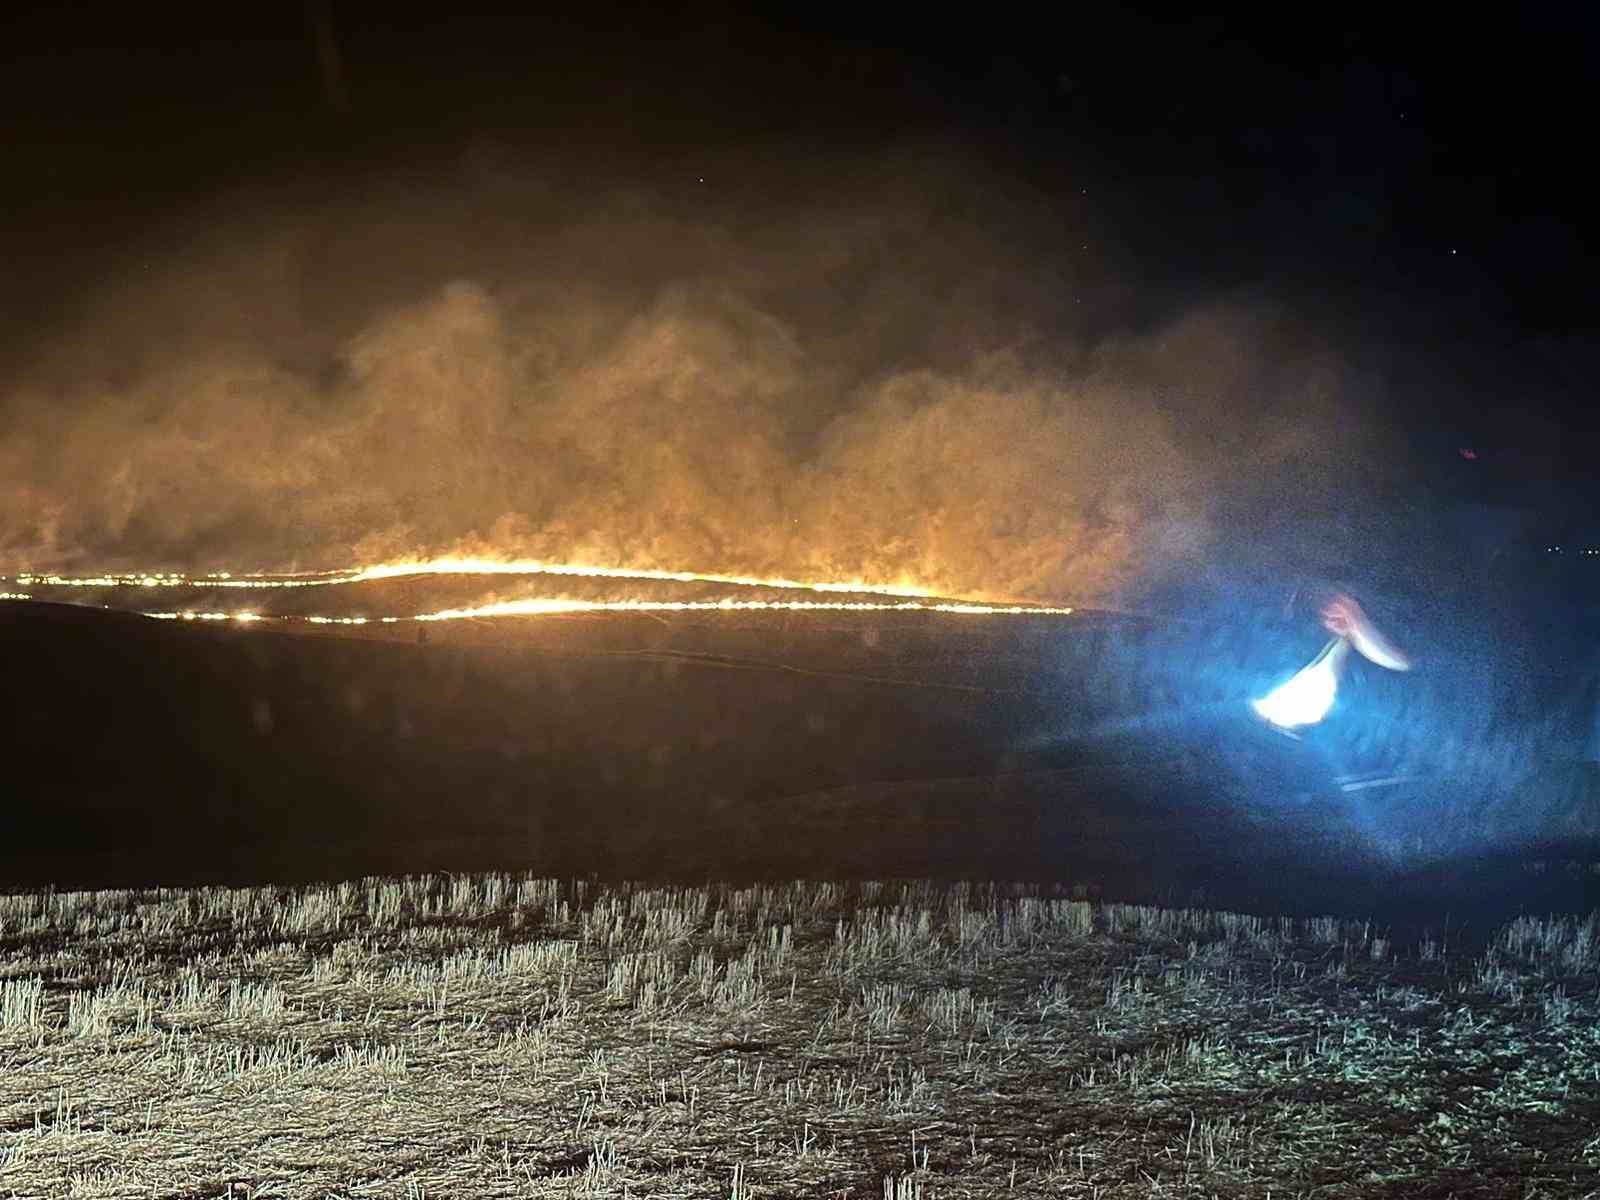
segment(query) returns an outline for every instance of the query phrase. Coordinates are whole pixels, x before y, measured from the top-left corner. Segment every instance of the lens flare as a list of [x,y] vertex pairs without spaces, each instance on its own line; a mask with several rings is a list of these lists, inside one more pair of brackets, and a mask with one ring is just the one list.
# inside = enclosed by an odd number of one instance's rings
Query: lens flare
[[1294,730],[1315,724],[1323,719],[1330,710],[1336,697],[1339,679],[1350,645],[1345,639],[1339,638],[1329,643],[1312,662],[1265,696],[1252,702],[1252,707],[1259,716],[1279,729]]

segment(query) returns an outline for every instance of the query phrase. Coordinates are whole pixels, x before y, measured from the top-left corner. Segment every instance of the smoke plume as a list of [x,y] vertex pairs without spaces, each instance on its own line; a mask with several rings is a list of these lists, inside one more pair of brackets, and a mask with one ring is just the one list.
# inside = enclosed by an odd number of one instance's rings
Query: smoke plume
[[648,188],[529,168],[483,153],[442,176],[364,185],[334,198],[283,193],[233,197],[133,248],[81,291],[73,320],[35,331],[0,399],[0,566],[36,569],[307,569],[462,552],[631,566],[916,584],[947,594],[1111,603],[1166,566],[1204,563],[1228,537],[1337,512],[1359,449],[1345,432],[1382,389],[1354,375],[1331,349],[1272,306],[1237,298],[1153,311],[1085,222],[968,162],[917,154],[779,185],[759,169]]

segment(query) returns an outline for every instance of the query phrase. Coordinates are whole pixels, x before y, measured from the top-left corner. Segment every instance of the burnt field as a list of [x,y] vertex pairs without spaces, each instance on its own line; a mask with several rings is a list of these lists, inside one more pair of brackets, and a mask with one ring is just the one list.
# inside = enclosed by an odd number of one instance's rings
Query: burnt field
[[[0,603],[8,693],[6,804],[0,816],[0,881],[11,887],[285,883],[420,871],[492,869],[680,881],[906,876],[1035,880],[1106,898],[1377,919],[1417,931],[1453,922],[1479,931],[1524,911],[1585,910],[1595,902],[1593,799],[1568,769],[1526,773],[1523,790],[1505,797],[1440,778],[1378,796],[1305,794],[1304,781],[1250,768],[1279,752],[1237,721],[1240,637],[1162,629],[1108,614],[993,616],[921,612],[758,612],[578,615],[353,626],[163,622],[114,611],[38,603]],[[364,604],[383,612],[395,597],[367,594]]]

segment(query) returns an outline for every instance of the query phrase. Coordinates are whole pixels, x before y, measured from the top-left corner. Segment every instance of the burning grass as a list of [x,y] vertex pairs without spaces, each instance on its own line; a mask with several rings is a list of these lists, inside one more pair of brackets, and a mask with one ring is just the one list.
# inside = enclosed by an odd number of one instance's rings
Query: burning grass
[[491,875],[367,880],[317,888],[131,891],[0,896],[0,1195],[57,1196],[930,1196],[1572,1196],[1600,1190],[1600,919],[1517,920],[1476,957],[1437,939],[1396,947],[1370,925],[1105,905],[1030,889],[914,883],[649,889]]
[[83,575],[21,574],[14,579],[29,591],[0,593],[0,599],[50,599],[108,607],[173,621],[272,623],[292,629],[301,625],[342,627],[575,614],[839,613],[872,614],[940,613],[973,616],[1067,616],[1073,608],[1037,603],[940,596],[906,582],[814,581],[684,571],[613,568],[580,564],[449,558],[302,574],[130,572]]

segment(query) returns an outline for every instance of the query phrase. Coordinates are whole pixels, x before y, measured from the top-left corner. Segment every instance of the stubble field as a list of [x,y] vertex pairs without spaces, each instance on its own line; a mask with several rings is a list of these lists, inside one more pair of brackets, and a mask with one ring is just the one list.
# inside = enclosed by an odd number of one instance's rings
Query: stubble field
[[1457,944],[1448,930],[1399,946],[1370,924],[1087,903],[1067,890],[913,882],[656,889],[498,874],[373,879],[313,887],[18,894],[0,898],[0,1195],[22,1197],[980,1196],[1517,1197],[1600,1195],[1600,916],[1515,921],[1482,945]]

